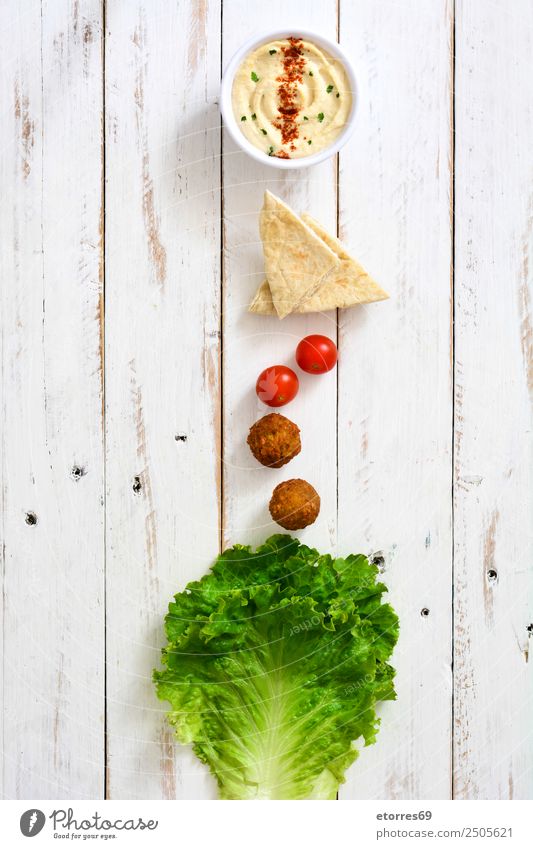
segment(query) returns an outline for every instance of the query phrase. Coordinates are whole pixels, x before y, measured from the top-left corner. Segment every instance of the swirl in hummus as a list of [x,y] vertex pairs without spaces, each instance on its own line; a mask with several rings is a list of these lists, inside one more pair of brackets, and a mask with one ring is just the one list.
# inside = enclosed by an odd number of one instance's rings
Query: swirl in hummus
[[313,43],[293,37],[263,44],[248,55],[235,75],[232,92],[232,105],[235,119],[247,139],[267,155],[285,159],[299,158],[312,155],[332,144],[344,128],[352,106],[352,98],[349,81],[344,66]]

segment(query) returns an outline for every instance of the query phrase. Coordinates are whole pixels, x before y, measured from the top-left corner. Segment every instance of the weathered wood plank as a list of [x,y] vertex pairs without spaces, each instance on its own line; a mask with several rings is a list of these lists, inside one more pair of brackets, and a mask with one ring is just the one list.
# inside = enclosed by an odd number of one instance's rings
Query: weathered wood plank
[[451,473],[452,392],[450,276],[451,270],[451,138],[452,2],[410,2],[398,4],[380,0],[361,0],[341,6],[340,39],[351,50],[363,85],[358,127],[353,141],[340,156],[340,235],[391,296],[389,301],[340,313],[339,418],[339,548],[342,552],[382,550],[385,560],[384,579],[401,620],[401,637],[393,659],[397,672],[398,702],[384,705],[377,745],[363,751],[340,795],[344,798],[448,798],[451,791]]
[[454,790],[456,798],[533,798],[533,755],[532,726],[533,680],[530,653],[533,623],[531,518],[533,514],[533,474],[531,428],[533,384],[533,356],[531,300],[533,237],[533,209],[531,141],[533,137],[533,78],[530,67],[533,50],[533,6],[526,0],[514,2],[457,2],[456,130],[456,263],[455,480],[455,663]]
[[4,662],[3,796],[9,798],[95,798],[103,796],[104,756],[103,466],[102,377],[102,87],[101,2],[59,0],[53,3],[3,4],[0,11],[2,135],[0,224],[2,240],[0,283],[2,303],[3,448]]
[[106,214],[107,571],[108,795],[113,798],[195,798],[213,791],[204,769],[184,748],[175,748],[164,720],[165,705],[157,701],[150,679],[164,641],[161,621],[173,594],[204,572],[219,547],[220,447],[219,335],[220,274],[220,122],[217,102],[220,66],[220,3],[111,2],[107,4],[106,89],[107,187]]
[[[316,523],[298,534],[301,539],[326,551],[334,550],[336,542],[336,372],[318,377],[299,372],[294,361],[294,352],[299,339],[313,332],[325,334],[336,340],[336,314],[290,316],[283,319],[248,314],[247,308],[259,283],[265,278],[258,224],[265,189],[269,189],[298,211],[308,211],[335,233],[336,229],[336,160],[296,172],[282,171],[257,163],[243,153],[225,135],[223,164],[224,182],[224,482],[224,543],[262,543],[271,533],[284,532],[269,518],[268,505],[274,487],[283,480],[301,477],[313,484],[321,498],[321,511]],[[300,380],[300,391],[295,400],[279,411],[298,424],[301,430],[302,452],[290,464],[278,470],[261,467],[252,456],[245,441],[251,424],[270,411],[255,395],[255,381],[264,367],[282,362],[297,370]],[[230,0],[224,3],[223,32],[223,56],[225,65],[250,33],[250,5],[242,0]],[[334,39],[336,35],[337,13],[335,0],[291,3],[291,19]],[[267,31],[286,19],[286,2],[277,0],[264,5],[255,4],[253,18],[254,29]]]

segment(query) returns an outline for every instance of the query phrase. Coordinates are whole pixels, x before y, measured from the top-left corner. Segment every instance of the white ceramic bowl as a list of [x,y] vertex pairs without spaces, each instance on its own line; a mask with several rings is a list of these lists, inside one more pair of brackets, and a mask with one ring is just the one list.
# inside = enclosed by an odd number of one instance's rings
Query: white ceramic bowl
[[[359,96],[359,89],[352,63],[346,54],[337,43],[330,40],[315,32],[298,28],[288,28],[260,33],[247,40],[235,54],[227,66],[222,78],[220,104],[224,125],[231,137],[241,149],[254,159],[265,165],[284,170],[305,168],[319,163],[334,155],[348,140],[353,132]],[[242,62],[249,53],[264,43],[291,36],[298,37],[316,44],[342,63],[349,79],[352,96],[352,105],[344,128],[331,145],[315,154],[295,159],[282,159],[267,156],[258,148],[251,144],[241,131],[233,113],[232,102],[232,92],[234,77]]]

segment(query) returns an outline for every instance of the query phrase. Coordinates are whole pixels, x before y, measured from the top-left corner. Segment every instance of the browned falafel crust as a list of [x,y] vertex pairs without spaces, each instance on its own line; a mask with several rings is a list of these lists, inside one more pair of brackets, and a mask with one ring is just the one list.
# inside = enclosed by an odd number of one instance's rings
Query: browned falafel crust
[[271,516],[279,525],[288,530],[299,530],[313,523],[316,519],[320,510],[320,498],[317,492],[307,481],[300,479],[291,479],[277,485],[273,492],[269,506]]
[[278,413],[271,413],[264,416],[251,427],[247,440],[250,449],[255,458],[263,465],[273,468],[280,468],[299,454],[301,449],[300,432],[298,426],[284,416]]

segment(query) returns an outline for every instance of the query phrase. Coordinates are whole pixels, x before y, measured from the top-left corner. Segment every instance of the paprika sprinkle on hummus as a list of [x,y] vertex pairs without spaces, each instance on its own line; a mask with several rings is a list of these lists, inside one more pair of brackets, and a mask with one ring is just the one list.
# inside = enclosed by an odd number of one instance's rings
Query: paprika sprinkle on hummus
[[280,84],[278,88],[278,104],[279,119],[273,121],[273,125],[281,131],[281,140],[283,145],[290,145],[291,151],[296,149],[294,142],[299,137],[299,123],[297,119],[300,112],[298,84],[302,82],[306,62],[303,53],[303,40],[290,37],[287,45],[280,48],[283,55],[283,74],[276,79]]
[[253,145],[269,156],[285,159],[299,158],[312,155],[332,144],[344,128],[352,107],[352,97],[348,77],[341,61],[332,57],[324,50],[313,43],[296,37],[289,37],[264,44],[252,51],[242,63],[234,78],[232,93],[233,113],[242,133]]

